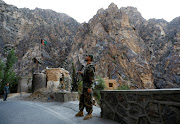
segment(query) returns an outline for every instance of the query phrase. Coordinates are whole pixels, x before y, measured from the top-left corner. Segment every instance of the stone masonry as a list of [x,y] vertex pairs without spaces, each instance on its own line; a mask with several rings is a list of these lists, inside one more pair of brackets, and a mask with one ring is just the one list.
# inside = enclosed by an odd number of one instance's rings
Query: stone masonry
[[104,118],[113,120],[118,122],[122,124],[180,124],[180,89],[152,89],[150,90],[131,90],[101,91],[101,97],[102,95],[101,102],[101,117]]

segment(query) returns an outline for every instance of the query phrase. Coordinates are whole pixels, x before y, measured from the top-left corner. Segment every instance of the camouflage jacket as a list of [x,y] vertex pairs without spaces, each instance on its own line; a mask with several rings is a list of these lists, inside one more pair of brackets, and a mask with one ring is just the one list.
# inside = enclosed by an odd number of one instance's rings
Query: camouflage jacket
[[89,64],[84,67],[83,80],[83,88],[92,88],[92,85],[94,80],[95,70],[94,65],[90,64]]

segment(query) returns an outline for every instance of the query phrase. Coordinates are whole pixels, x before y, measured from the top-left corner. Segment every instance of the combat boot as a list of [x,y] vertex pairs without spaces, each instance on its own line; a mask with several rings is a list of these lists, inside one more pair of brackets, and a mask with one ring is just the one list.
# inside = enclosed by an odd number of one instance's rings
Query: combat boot
[[77,117],[81,117],[84,116],[83,111],[79,111],[76,115]]
[[87,114],[84,118],[84,120],[86,120],[90,118],[92,118],[92,112],[91,114]]

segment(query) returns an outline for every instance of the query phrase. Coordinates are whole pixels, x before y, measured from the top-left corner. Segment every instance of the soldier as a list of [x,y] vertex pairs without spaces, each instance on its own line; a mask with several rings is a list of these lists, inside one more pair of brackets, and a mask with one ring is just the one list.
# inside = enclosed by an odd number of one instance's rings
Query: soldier
[[85,67],[84,72],[81,72],[80,70],[79,74],[81,74],[83,78],[83,91],[81,95],[80,96],[79,109],[80,111],[75,115],[79,117],[80,117],[84,116],[83,109],[86,108],[87,114],[84,118],[84,120],[86,120],[90,118],[92,118],[92,114],[93,108],[92,109],[93,104],[92,93],[92,86],[94,78],[95,69],[93,65],[92,66],[93,56],[91,55],[87,55],[85,60],[87,63],[88,64],[84,67],[84,69]]
[[4,101],[8,101],[6,100],[9,93],[10,93],[9,84],[8,82],[4,87]]

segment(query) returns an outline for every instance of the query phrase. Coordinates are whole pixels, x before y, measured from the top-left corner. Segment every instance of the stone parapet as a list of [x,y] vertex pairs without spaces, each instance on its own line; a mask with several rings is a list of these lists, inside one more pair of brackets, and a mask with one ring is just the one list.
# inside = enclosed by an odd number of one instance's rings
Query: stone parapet
[[63,91],[61,92],[56,92],[55,95],[55,101],[59,102],[63,102],[74,101],[78,101],[79,97],[78,98],[78,93],[76,92],[72,92],[72,93],[67,91]]
[[180,89],[149,89],[147,90],[121,90],[105,91],[101,91],[101,117],[104,118],[113,120],[118,122],[122,124],[180,124]]

